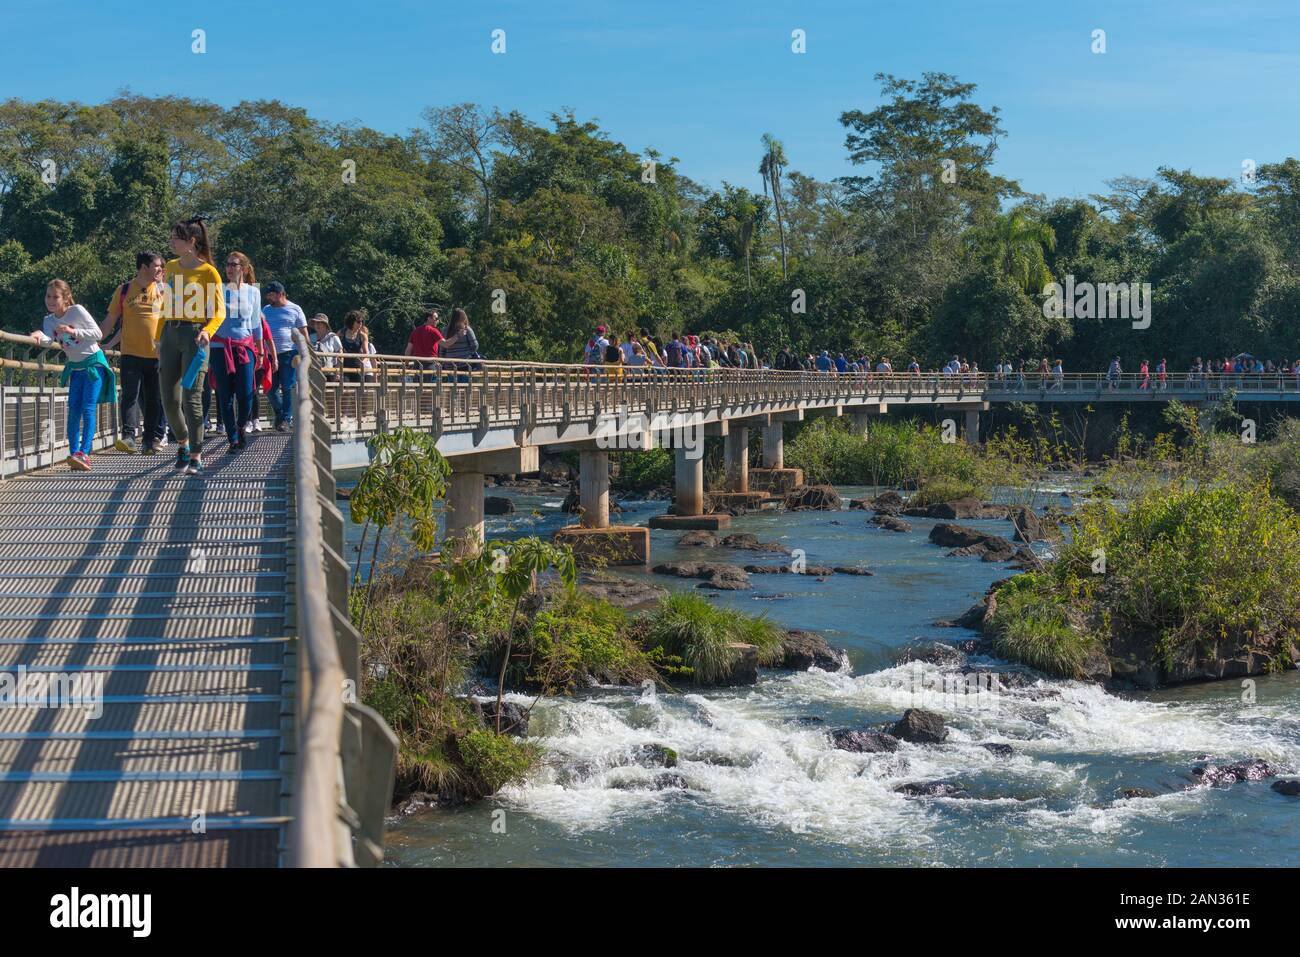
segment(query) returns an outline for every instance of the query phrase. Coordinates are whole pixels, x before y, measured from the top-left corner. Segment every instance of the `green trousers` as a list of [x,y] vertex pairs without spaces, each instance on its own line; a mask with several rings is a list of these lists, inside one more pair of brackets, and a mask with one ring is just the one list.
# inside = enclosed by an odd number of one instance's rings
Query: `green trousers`
[[182,388],[182,380],[199,347],[195,338],[202,328],[200,323],[171,320],[163,322],[159,348],[159,377],[163,404],[168,424],[181,445],[189,444],[191,453],[201,452],[204,438],[203,427],[202,398],[207,368],[206,359],[193,387],[187,390]]

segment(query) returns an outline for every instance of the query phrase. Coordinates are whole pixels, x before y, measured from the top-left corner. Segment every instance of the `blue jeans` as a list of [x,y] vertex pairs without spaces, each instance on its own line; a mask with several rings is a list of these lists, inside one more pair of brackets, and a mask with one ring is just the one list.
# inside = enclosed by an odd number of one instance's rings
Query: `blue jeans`
[[211,366],[212,375],[215,380],[218,410],[230,443],[236,443],[242,439],[245,427],[251,418],[254,394],[254,363],[250,361],[241,364],[236,361],[234,373],[227,371],[225,359],[221,349],[215,349]]
[[273,376],[270,400],[276,415],[277,424],[281,422],[288,424],[293,422],[293,407],[296,372],[293,362],[297,355],[296,351],[291,350],[277,353],[278,369]]
[[72,371],[69,378],[68,413],[66,430],[70,448],[69,455],[83,453],[88,455],[91,451],[96,425],[97,401],[103,383],[97,370],[81,369]]

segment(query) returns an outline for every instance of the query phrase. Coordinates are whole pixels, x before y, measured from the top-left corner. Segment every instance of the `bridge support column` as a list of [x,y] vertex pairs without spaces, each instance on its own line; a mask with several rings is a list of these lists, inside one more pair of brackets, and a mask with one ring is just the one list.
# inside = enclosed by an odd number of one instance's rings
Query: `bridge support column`
[[704,511],[703,448],[696,450],[695,455],[685,448],[677,448],[675,452],[675,511],[680,516],[691,516],[702,515]]
[[979,411],[974,409],[968,409],[965,414],[965,431],[964,436],[967,443],[973,446],[979,445]]
[[446,534],[453,557],[467,557],[478,554],[483,542],[484,532],[484,473],[472,471],[453,471],[448,484]]
[[580,451],[579,491],[581,512],[580,525],[585,528],[605,528],[609,526],[609,456],[607,450]]
[[802,421],[804,416],[801,410],[789,413],[773,413],[768,417],[769,423],[762,429],[762,467],[749,470],[749,488],[754,491],[767,492],[775,496],[783,496],[805,482],[802,470],[786,468],[784,462],[784,422],[789,421]]
[[446,535],[450,541],[448,551],[452,557],[466,557],[478,554],[484,541],[484,475],[535,473],[539,467],[539,449],[535,446],[525,446],[517,448],[450,456],[452,472],[448,485]]
[[852,411],[849,416],[849,422],[850,432],[854,435],[863,439],[867,438],[869,434],[870,413],[859,411]]
[[650,528],[693,529],[716,529],[730,524],[730,514],[704,514],[704,479],[703,444],[695,444],[694,448],[682,446],[675,449],[675,492],[672,513],[652,517],[649,521]]
[[724,455],[726,467],[726,490],[730,492],[744,493],[749,491],[748,482],[748,449],[749,427],[732,425],[724,441]]
[[580,467],[579,482],[579,502],[581,509],[579,525],[562,528],[555,533],[554,540],[571,548],[579,565],[645,565],[649,558],[649,528],[632,526],[611,526],[609,519],[609,452],[598,449],[580,449],[579,454]]
[[776,421],[762,429],[762,464],[764,469],[784,469],[784,422]]

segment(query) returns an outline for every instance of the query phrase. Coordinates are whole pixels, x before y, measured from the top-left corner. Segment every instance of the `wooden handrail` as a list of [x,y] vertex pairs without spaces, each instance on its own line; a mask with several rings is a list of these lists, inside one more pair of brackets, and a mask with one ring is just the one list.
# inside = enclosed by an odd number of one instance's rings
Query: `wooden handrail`
[[299,356],[294,433],[297,628],[300,659],[298,692],[301,703],[297,733],[297,760],[289,838],[290,862],[294,867],[336,867],[353,865],[350,831],[339,816],[344,802],[340,746],[344,713],[344,673],[332,624],[325,571],[325,545],[322,532],[319,476],[315,459],[314,410],[311,380],[312,354],[302,333],[294,333]]

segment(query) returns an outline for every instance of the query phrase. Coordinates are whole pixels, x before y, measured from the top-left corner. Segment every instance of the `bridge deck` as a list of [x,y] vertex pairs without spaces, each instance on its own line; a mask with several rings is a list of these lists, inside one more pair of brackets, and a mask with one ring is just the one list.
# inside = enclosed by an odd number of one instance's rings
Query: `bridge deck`
[[153,457],[108,453],[94,456],[91,474],[50,467],[0,484],[0,673],[70,676],[102,680],[102,715],[84,707],[0,707],[0,866],[267,866],[276,864],[285,844],[294,725],[293,458],[288,435],[264,434],[239,456],[226,456],[224,440],[208,442],[204,478],[187,477],[174,467],[174,448]]

